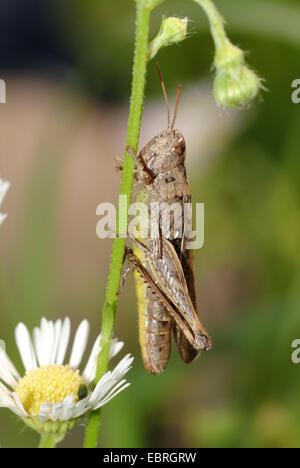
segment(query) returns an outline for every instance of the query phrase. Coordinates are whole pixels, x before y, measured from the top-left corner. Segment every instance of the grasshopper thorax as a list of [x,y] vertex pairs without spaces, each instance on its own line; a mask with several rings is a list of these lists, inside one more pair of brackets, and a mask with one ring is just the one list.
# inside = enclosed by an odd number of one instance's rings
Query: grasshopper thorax
[[182,134],[179,130],[167,128],[169,129],[164,130],[158,135],[153,138],[141,151],[139,155],[139,159],[154,176],[156,176],[160,173],[173,169],[184,163],[186,152],[186,146],[184,138]]

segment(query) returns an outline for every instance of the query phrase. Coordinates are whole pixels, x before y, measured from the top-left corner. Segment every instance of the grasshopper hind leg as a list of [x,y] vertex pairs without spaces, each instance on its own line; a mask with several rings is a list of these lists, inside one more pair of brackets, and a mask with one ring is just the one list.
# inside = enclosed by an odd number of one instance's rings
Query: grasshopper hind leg
[[187,364],[194,361],[199,355],[200,355],[201,351],[195,349],[186,338],[185,336],[176,324],[174,322],[173,326],[173,330],[175,339],[179,353],[183,361]]

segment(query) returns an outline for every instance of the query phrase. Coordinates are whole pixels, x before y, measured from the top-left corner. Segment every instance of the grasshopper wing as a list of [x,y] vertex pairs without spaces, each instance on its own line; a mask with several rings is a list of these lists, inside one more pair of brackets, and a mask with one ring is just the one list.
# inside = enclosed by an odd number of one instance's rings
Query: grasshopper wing
[[[186,282],[190,297],[196,313],[198,314],[197,302],[196,295],[195,285],[194,270],[194,254],[193,250],[189,249],[185,249],[181,250],[181,239],[172,242],[177,254],[181,258],[181,262]],[[182,358],[185,363],[189,363],[198,357],[201,352],[193,347],[187,339],[180,327],[177,326],[176,322],[173,322],[173,328],[175,340],[180,354]]]
[[148,267],[144,268],[138,261],[133,259],[135,263],[135,267],[144,279],[152,288],[163,305],[184,335],[192,347],[199,351],[203,349],[210,349],[211,345],[211,339],[200,322],[199,318],[194,308],[187,285],[182,265],[174,248],[171,242],[166,239],[162,239],[162,258],[156,258],[152,253],[153,251],[151,241],[148,248],[135,239],[136,245],[144,250],[147,260]]

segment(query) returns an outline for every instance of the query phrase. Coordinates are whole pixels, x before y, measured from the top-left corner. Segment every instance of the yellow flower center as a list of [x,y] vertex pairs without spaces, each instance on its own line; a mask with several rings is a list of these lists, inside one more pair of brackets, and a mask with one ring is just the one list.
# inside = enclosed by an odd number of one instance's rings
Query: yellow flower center
[[70,394],[74,395],[74,400],[76,403],[79,399],[78,393],[80,386],[84,384],[83,380],[79,373],[79,370],[74,371],[70,366],[55,365],[43,366],[33,370],[27,371],[24,377],[19,380],[16,391],[20,398],[24,408],[29,414],[35,417],[38,415],[41,404],[47,402],[55,403],[64,400],[65,397]]

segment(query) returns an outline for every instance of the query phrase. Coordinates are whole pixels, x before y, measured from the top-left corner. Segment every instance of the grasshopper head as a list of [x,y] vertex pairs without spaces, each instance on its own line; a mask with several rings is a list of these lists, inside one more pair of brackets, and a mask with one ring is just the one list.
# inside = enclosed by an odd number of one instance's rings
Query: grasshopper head
[[142,163],[141,167],[143,167],[141,176],[150,191],[160,196],[165,199],[190,195],[189,186],[187,182],[184,164],[186,153],[186,144],[182,133],[176,129],[168,128],[153,138],[143,149],[139,154],[139,158]]
[[172,122],[170,116],[170,109],[167,95],[162,75],[158,64],[156,64],[162,87],[168,113],[168,128],[153,138],[142,150],[138,156],[140,177],[151,193],[164,199],[165,200],[190,196],[190,191],[186,176],[184,164],[186,153],[186,144],[183,135],[179,130],[174,128],[181,91],[181,85],[178,86],[177,91],[175,107]]

